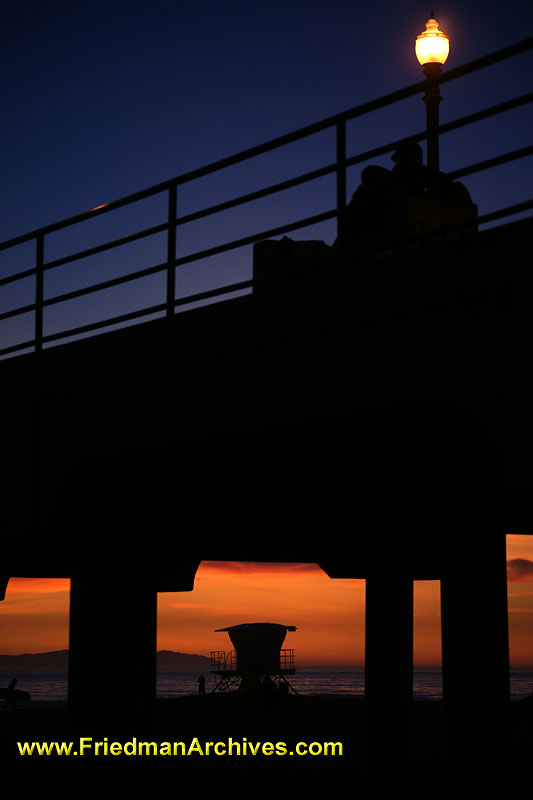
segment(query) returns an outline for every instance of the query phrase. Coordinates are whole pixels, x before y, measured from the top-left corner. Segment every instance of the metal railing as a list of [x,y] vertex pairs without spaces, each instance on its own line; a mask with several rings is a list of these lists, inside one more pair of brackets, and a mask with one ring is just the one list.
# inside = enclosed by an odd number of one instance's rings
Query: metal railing
[[[232,672],[238,671],[237,658],[237,654],[235,650],[230,651],[210,651],[210,671],[215,673]],[[279,666],[280,672],[289,671],[294,671],[294,649],[281,649],[279,657]]]
[[288,671],[294,671],[294,649],[281,649],[280,652],[280,668],[281,672]]
[[[35,254],[35,266],[0,278],[0,287],[35,277],[35,301],[0,313],[0,321],[30,313],[34,314],[34,337],[0,348],[0,357],[33,349],[38,352],[47,344],[156,315],[174,316],[179,307],[253,288],[253,281],[248,279],[176,299],[176,270],[187,264],[299,229],[336,218],[338,223],[346,207],[346,172],[349,167],[391,152],[405,139],[420,141],[428,138],[425,130],[347,158],[346,153],[346,122],[421,93],[434,84],[444,84],[524,52],[533,48],[533,36],[522,41],[442,74],[437,78],[422,81],[257,146],[91,210],[0,243],[0,252],[32,241]],[[185,185],[229,167],[252,159],[328,129],[335,130],[335,160],[323,167],[187,214],[179,214],[179,189]],[[336,183],[336,205],[332,209],[267,229],[255,231],[248,235],[182,256],[176,257],[177,229],[192,222],[310,182],[328,175],[334,176]],[[43,327],[44,310],[51,306],[150,276],[166,272],[166,292],[164,301],[144,308],[53,333],[45,333]],[[166,258],[163,262],[84,287],[44,298],[44,275],[55,268],[162,233],[166,234]],[[159,194],[166,194],[167,217],[165,221],[123,237],[46,262],[46,243],[51,234]],[[533,102],[533,91],[439,126],[438,133],[443,134]],[[533,154],[533,146],[526,146],[447,173],[454,179],[492,168]],[[478,217],[478,225],[504,218],[533,208],[533,199]]]
[[210,651],[210,671],[216,673],[220,672],[233,671],[237,671],[237,664],[236,651],[233,650],[228,652],[224,651]]

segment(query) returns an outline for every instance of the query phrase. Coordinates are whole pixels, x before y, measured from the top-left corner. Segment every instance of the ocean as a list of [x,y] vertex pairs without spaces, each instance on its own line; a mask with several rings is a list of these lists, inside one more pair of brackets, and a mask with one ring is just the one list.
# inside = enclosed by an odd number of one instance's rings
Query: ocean
[[[308,695],[364,695],[364,669],[360,667],[304,667],[288,678],[290,683],[299,694]],[[0,686],[7,686],[14,677],[18,678],[17,688],[30,693],[33,700],[63,702],[67,699],[68,676],[66,671],[52,668],[38,668],[24,669],[0,668]],[[196,694],[198,690],[198,678],[202,668],[164,668],[157,671],[157,698],[168,698]],[[440,668],[415,668],[413,687],[415,700],[442,700],[442,676]],[[518,700],[530,696],[533,690],[533,670],[511,670],[511,700]],[[206,683],[206,692],[211,692],[216,686],[216,677],[205,671]],[[473,695],[476,687],[475,669],[465,673],[465,681],[471,683]]]

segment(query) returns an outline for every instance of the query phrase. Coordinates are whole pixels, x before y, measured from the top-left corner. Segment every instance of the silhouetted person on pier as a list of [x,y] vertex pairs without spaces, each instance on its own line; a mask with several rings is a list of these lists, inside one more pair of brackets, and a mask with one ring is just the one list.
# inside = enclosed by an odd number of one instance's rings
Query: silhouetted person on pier
[[14,678],[9,685],[7,689],[6,698],[2,711],[6,711],[9,706],[12,706],[13,710],[16,710],[16,686],[17,680],[18,679]]
[[199,695],[204,695],[205,693],[205,685],[206,683],[205,678],[202,674],[198,679],[198,687]]
[[361,237],[377,236],[388,223],[388,207],[387,198],[391,196],[392,184],[392,174],[390,170],[377,165],[369,165],[361,172],[361,183],[354,193],[350,202],[346,209],[341,226],[341,234],[343,241],[349,244],[357,244]]
[[[392,174],[394,193],[406,194],[412,196],[422,195],[431,186],[439,184],[439,177],[444,174],[424,165],[422,148],[415,141],[408,141],[400,144],[391,157],[394,164]],[[451,182],[446,178],[447,183]]]
[[369,165],[361,172],[361,183],[354,193],[341,221],[341,236],[334,244],[335,249],[341,244],[357,251],[382,243],[389,236],[393,238],[422,230],[429,224],[433,226],[459,220],[463,217],[473,217],[475,208],[465,187],[440,171],[424,165],[422,148],[416,141],[408,140],[399,144],[392,156],[394,164],[392,171],[377,165]]
[[422,148],[417,142],[409,140],[401,143],[391,157],[395,165],[392,170],[392,189],[394,195],[438,197],[457,203],[463,202],[471,204],[471,198],[466,188],[461,184],[451,179],[448,175],[434,168],[424,165]]

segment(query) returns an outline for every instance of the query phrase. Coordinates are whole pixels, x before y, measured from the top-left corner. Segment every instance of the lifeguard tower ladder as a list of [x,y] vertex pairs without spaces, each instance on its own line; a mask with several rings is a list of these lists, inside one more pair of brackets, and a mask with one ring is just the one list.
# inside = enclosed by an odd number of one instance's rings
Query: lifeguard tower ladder
[[233,687],[252,693],[258,691],[268,682],[273,683],[281,693],[297,692],[284,676],[295,674],[294,659],[294,649],[281,649],[287,631],[296,631],[296,626],[286,626],[274,623],[248,623],[217,630],[216,632],[227,631],[235,649],[227,652],[221,650],[211,651],[211,666],[210,671],[220,678],[213,691],[231,691]]

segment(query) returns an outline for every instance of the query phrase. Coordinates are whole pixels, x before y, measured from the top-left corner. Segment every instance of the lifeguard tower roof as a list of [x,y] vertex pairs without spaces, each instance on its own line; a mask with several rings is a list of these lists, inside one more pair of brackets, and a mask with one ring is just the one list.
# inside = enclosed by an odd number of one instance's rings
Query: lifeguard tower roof
[[286,631],[295,631],[297,630],[296,626],[288,626],[275,623],[245,623],[243,624],[235,625],[220,629],[216,629],[215,632],[228,632],[236,630],[242,630],[243,632],[247,629],[254,630],[254,631],[282,629]]
[[[230,626],[215,631],[218,632],[227,632],[235,649],[234,654],[229,654],[231,666],[230,671],[234,674],[247,675],[249,679],[251,675],[280,675],[286,672],[294,674],[293,651],[281,651],[282,645],[288,631],[296,631],[296,626],[289,626],[276,623],[246,623]],[[225,666],[223,671],[227,672],[228,656],[223,653]],[[221,652],[215,654],[220,663]],[[217,673],[221,673],[220,668],[214,668]]]

